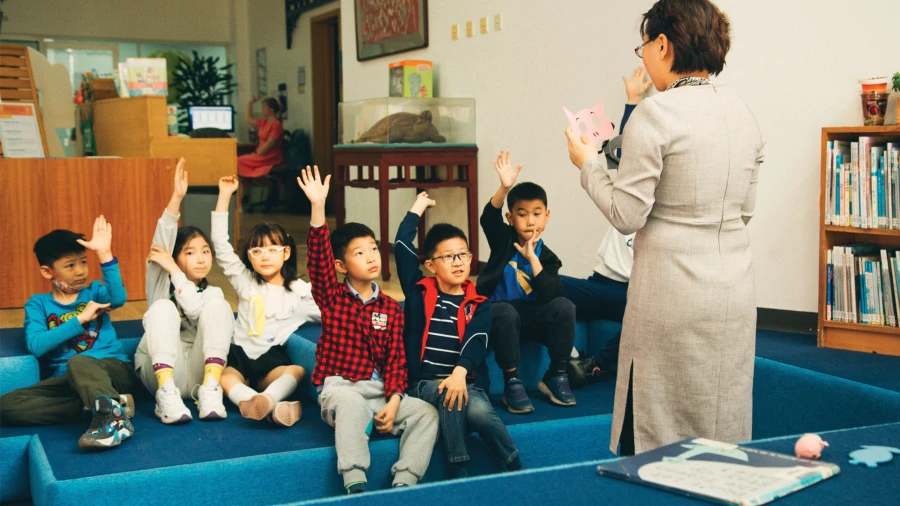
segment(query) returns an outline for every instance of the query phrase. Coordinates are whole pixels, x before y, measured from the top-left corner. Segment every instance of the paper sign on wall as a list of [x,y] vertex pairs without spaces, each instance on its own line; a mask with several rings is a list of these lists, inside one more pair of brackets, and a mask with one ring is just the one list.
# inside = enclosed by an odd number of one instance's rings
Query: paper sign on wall
[[0,142],[2,142],[4,156],[11,158],[41,158],[45,157],[41,136],[36,118],[34,105],[29,103],[22,103],[10,104],[0,104]]

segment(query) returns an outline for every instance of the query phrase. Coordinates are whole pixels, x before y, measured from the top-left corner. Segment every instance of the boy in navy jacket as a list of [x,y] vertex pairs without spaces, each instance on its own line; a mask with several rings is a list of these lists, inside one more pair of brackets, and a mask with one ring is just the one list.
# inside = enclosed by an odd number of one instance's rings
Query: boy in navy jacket
[[404,341],[409,372],[409,394],[436,406],[440,417],[440,430],[445,446],[452,477],[466,476],[469,457],[466,447],[466,437],[470,431],[477,432],[495,456],[511,471],[523,468],[516,447],[503,423],[494,411],[485,391],[488,387],[488,377],[485,359],[488,352],[488,337],[492,321],[490,300],[476,292],[474,283],[468,280],[472,257],[465,234],[457,227],[447,224],[436,224],[427,233],[424,243],[426,268],[435,276],[424,277],[419,266],[419,258],[412,243],[416,236],[419,219],[426,209],[436,203],[423,191],[400,225],[395,242],[395,254],[400,281],[406,299]]

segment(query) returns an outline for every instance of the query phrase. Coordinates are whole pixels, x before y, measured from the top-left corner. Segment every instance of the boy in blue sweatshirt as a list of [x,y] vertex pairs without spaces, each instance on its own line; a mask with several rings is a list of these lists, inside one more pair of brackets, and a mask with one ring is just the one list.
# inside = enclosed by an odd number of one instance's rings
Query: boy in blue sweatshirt
[[405,317],[404,339],[409,382],[408,394],[432,404],[439,410],[440,430],[453,478],[467,476],[467,463],[470,458],[467,452],[466,439],[469,432],[477,432],[493,454],[510,470],[522,469],[517,449],[505,426],[494,410],[486,394],[488,378],[485,360],[488,350],[488,336],[492,321],[490,300],[476,293],[475,284],[468,280],[472,257],[465,234],[457,227],[447,224],[435,224],[424,239],[425,266],[435,277],[424,277],[419,266],[419,258],[412,243],[416,236],[419,219],[427,208],[436,205],[423,191],[400,225],[395,242],[395,255],[398,274],[406,300],[404,309]]
[[[136,383],[133,367],[118,340],[107,312],[126,304],[126,295],[117,260],[111,253],[111,227],[101,215],[94,223],[93,236],[89,242],[82,239],[84,235],[65,230],[55,230],[37,240],[34,249],[42,276],[51,282],[51,293],[35,294],[25,303],[25,329],[27,349],[49,367],[51,377],[32,386],[10,392],[0,397],[0,425],[37,425],[69,422],[80,419],[85,409],[91,408],[94,420],[78,442],[79,447],[86,450],[112,448],[132,435],[134,430],[129,417],[134,409],[130,394]],[[103,280],[88,283],[88,268],[86,250],[94,250],[100,262]]]

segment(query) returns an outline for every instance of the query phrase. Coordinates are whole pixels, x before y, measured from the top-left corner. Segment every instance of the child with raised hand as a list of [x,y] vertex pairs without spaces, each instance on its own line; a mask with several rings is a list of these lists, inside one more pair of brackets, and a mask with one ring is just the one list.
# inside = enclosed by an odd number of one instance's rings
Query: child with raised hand
[[284,402],[295,390],[306,372],[301,366],[293,365],[284,345],[291,334],[304,323],[321,321],[321,314],[313,299],[310,284],[297,278],[295,241],[280,225],[262,222],[250,231],[246,246],[239,257],[232,248],[228,238],[229,207],[231,196],[238,188],[237,176],[226,176],[219,180],[219,196],[216,209],[212,214],[212,237],[216,258],[238,295],[238,315],[227,367],[222,376],[221,384],[230,400],[238,406],[243,417],[256,420],[267,418],[278,425],[290,427],[302,416],[300,402]]
[[[40,266],[41,275],[51,283],[51,292],[33,295],[25,304],[25,329],[27,349],[49,367],[51,377],[32,386],[12,391],[0,397],[0,425],[38,425],[74,422],[80,420],[86,407],[92,410],[93,418],[88,429],[78,440],[78,447],[88,450],[112,448],[133,435],[135,429],[128,418],[134,412],[130,393],[136,384],[133,368],[118,339],[107,312],[124,305],[127,299],[117,260],[111,252],[112,227],[102,215],[95,219],[91,241],[83,241],[83,235],[67,230],[55,230],[37,240],[33,250]],[[86,250],[94,251],[100,263],[103,281],[90,281]]]
[[[494,164],[501,185],[483,210],[480,221],[491,250],[487,265],[477,279],[477,291],[492,301],[492,326],[490,334],[498,365],[503,371],[505,383],[503,401],[510,412],[517,414],[531,413],[534,408],[518,375],[521,340],[538,341],[547,348],[551,364],[537,388],[555,405],[574,407],[576,400],[570,389],[566,368],[574,344],[575,328],[575,306],[561,295],[562,286],[558,273],[563,263],[541,239],[550,217],[546,191],[532,181],[515,184],[522,166],[512,167],[509,152],[501,151]],[[505,215],[508,224],[504,223],[502,210],[505,199],[509,210]]]
[[[370,464],[368,441],[372,426],[381,433],[402,434],[399,459],[392,467],[393,487],[415,485],[423,476],[428,466],[437,435],[439,417],[434,407],[421,400],[403,395],[408,383],[403,338],[404,318],[399,303],[382,292],[376,282],[381,271],[381,259],[372,229],[358,223],[346,223],[329,235],[324,208],[329,187],[330,175],[322,182],[317,166],[314,170],[307,166],[297,181],[311,203],[311,225],[308,238],[308,269],[315,299],[322,310],[323,330],[316,347],[316,365],[311,382],[318,387],[322,419],[334,428],[338,470],[348,494],[366,491],[366,473]],[[345,275],[345,282],[338,282],[336,271]]]
[[404,340],[409,374],[409,394],[430,403],[438,409],[441,435],[444,441],[451,477],[468,476],[467,464],[470,459],[467,449],[466,438],[470,432],[477,432],[493,454],[510,470],[522,469],[517,449],[503,422],[495,412],[486,392],[489,386],[485,359],[488,353],[488,336],[492,322],[491,302],[484,296],[477,294],[475,286],[468,278],[473,259],[465,233],[453,225],[442,223],[433,225],[424,238],[425,266],[433,277],[424,277],[419,267],[419,257],[412,243],[417,234],[419,220],[427,208],[437,204],[423,191],[399,226],[395,242],[395,254],[399,279],[406,299],[404,308],[405,320]]
[[220,380],[230,346],[234,327],[232,310],[220,288],[209,286],[206,278],[213,265],[213,251],[209,239],[203,231],[193,226],[178,227],[181,203],[188,189],[188,176],[181,158],[176,166],[173,194],[157,225],[148,259],[146,284],[148,307],[143,319],[145,333],[135,355],[135,372],[150,392],[155,392],[156,402],[155,414],[165,424],[185,423],[193,418],[182,399],[191,397],[196,388],[200,420],[217,420],[227,417]]

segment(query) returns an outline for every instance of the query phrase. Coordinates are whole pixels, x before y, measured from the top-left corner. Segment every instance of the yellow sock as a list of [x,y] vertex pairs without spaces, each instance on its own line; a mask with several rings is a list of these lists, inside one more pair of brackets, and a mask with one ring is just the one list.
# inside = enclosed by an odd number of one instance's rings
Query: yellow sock
[[158,383],[158,388],[161,388],[168,380],[173,380],[174,376],[174,372],[173,368],[169,365],[165,364],[153,364],[154,372],[156,378]]
[[208,379],[213,378],[217,384],[220,382],[221,376],[224,369],[224,360],[217,358],[208,358],[204,367],[204,374],[203,383],[204,385],[208,384]]

